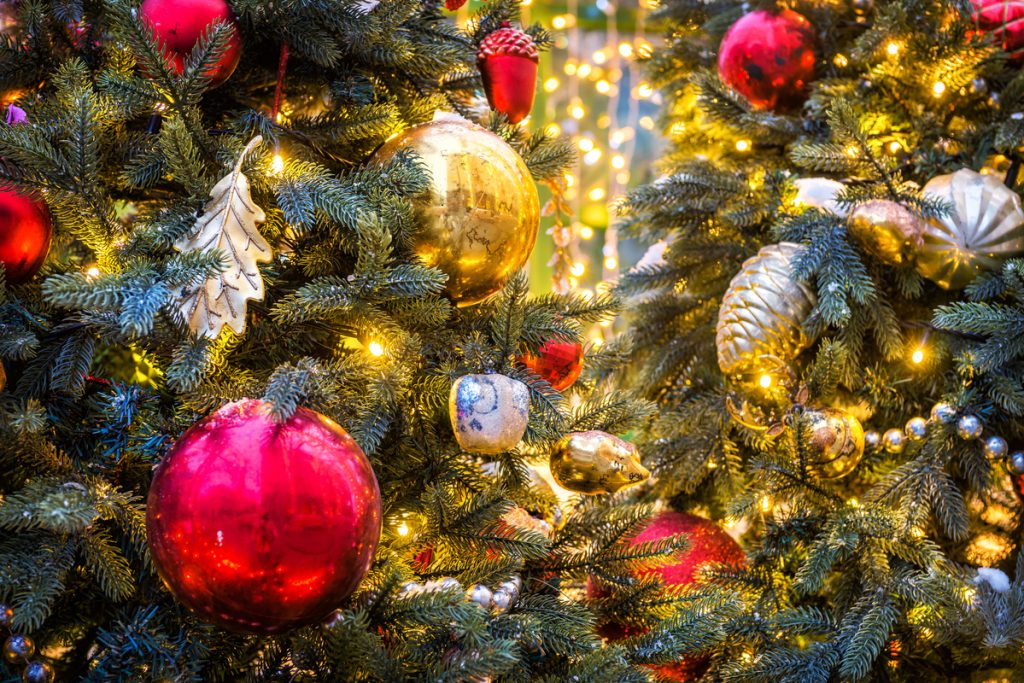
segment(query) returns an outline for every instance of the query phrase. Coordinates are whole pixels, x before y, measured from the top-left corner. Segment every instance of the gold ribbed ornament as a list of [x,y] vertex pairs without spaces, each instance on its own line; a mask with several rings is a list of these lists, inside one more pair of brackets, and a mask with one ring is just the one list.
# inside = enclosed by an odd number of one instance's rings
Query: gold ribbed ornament
[[962,169],[951,174],[935,177],[924,186],[922,194],[943,199],[953,207],[950,213],[942,218],[927,221],[924,233],[924,245],[917,257],[915,267],[919,273],[945,289],[961,289],[969,285],[982,270],[997,270],[1004,260],[1024,253],[1024,215],[1019,197],[993,176],[981,174],[969,169]]
[[763,247],[757,255],[745,261],[740,271],[732,280],[720,306],[716,337],[718,360],[722,372],[726,375],[757,372],[761,356],[773,356],[787,364],[815,341],[804,332],[803,323],[817,303],[816,292],[806,284],[792,278],[792,261],[804,247],[798,244],[786,242]]
[[415,251],[427,265],[439,269],[448,275],[447,291],[460,307],[480,302],[500,290],[511,275],[526,264],[536,242],[539,224],[539,200],[535,184],[522,158],[498,136],[457,115],[439,112],[432,121],[413,127],[385,143],[375,156],[377,163],[385,163],[402,149],[412,149],[429,170],[432,179],[430,190],[420,201],[421,229],[415,238]]

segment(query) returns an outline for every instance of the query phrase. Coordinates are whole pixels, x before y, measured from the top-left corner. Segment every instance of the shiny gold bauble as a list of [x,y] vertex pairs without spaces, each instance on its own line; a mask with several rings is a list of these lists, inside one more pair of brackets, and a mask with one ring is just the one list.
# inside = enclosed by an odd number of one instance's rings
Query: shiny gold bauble
[[815,341],[804,332],[803,323],[818,301],[813,288],[792,278],[792,262],[804,247],[794,243],[780,243],[762,248],[757,255],[747,260],[732,281],[721,303],[716,331],[716,342],[719,366],[724,374],[752,373],[760,370],[761,356],[773,356],[787,364]]
[[386,162],[403,149],[410,149],[418,155],[429,171],[432,180],[429,192],[419,204],[423,227],[416,237],[415,251],[427,265],[439,269],[448,275],[447,291],[460,307],[480,302],[500,290],[511,275],[527,263],[536,241],[539,223],[539,201],[536,187],[528,169],[519,155],[498,136],[457,115],[438,113],[432,121],[414,127],[385,143],[374,158],[380,163]]
[[822,478],[837,478],[845,476],[854,470],[863,458],[865,447],[865,437],[863,427],[857,419],[845,411],[833,408],[809,408],[804,411],[802,420],[809,464],[814,472]]
[[923,245],[923,221],[909,210],[897,202],[886,200],[874,200],[858,205],[850,215],[849,224],[849,232],[867,252],[886,264],[897,265],[913,261]]
[[565,435],[551,455],[550,466],[553,477],[560,486],[574,492],[590,495],[616,492],[621,489],[647,480],[651,474],[641,463],[636,447],[620,438],[602,431],[592,430]]
[[954,173],[940,176],[929,181],[922,190],[923,195],[944,200],[953,208],[944,218],[930,220],[925,223],[924,245],[914,265],[919,273],[945,289],[961,289],[970,284],[982,270],[998,270],[1004,260],[1024,254],[1024,215],[1019,197],[992,175],[984,175],[969,169],[962,169]]

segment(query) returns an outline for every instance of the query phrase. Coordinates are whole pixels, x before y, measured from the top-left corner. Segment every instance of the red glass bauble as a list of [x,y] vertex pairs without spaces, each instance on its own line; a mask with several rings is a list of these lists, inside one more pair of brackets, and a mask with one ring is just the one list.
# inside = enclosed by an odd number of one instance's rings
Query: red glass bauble
[[478,53],[478,64],[488,102],[493,110],[504,113],[511,123],[517,123],[529,115],[534,103],[538,70],[539,51],[532,37],[527,33],[512,26],[507,22],[502,22],[501,28],[489,34],[481,41]]
[[518,361],[532,372],[548,382],[556,391],[562,391],[570,387],[579,377],[582,371],[584,358],[583,351],[583,345],[577,342],[563,342],[549,341],[539,348],[539,354],[526,353],[517,357]]
[[981,31],[992,36],[999,43],[1003,50],[1009,53],[1014,60],[1019,61],[1024,55],[1024,0],[972,0],[975,12],[974,16],[976,24]]
[[223,0],[145,0],[140,7],[140,15],[152,25],[154,34],[170,54],[175,71],[179,74],[183,72],[185,62],[199,39],[216,19],[236,27],[221,58],[211,70],[211,85],[216,86],[227,80],[238,65],[241,54],[241,42],[231,7]]
[[4,266],[7,283],[18,284],[27,281],[38,271],[45,259],[48,252],[52,230],[50,216],[46,204],[11,189],[0,189],[0,262]]
[[302,407],[284,424],[275,423],[264,401],[246,399],[229,404],[192,426],[176,442],[157,470],[148,496],[147,531],[155,566],[174,596],[205,618],[233,631],[273,633],[320,621],[356,588],[370,566],[381,531],[381,501],[377,482],[368,460],[354,440],[336,422]]
[[754,107],[759,109],[782,110],[801,105],[806,96],[806,87],[814,75],[815,59],[815,40],[813,28],[805,17],[791,10],[774,11],[758,10],[745,15],[729,28],[720,45],[718,59],[719,73],[723,82],[746,97]]
[[[656,541],[680,534],[684,535],[689,544],[687,549],[678,553],[675,561],[658,567],[636,571],[635,576],[640,579],[657,574],[665,585],[673,587],[686,586],[697,583],[696,576],[698,568],[705,563],[722,563],[734,565],[745,564],[745,555],[741,547],[713,521],[694,515],[672,511],[661,512],[640,534],[630,540],[631,545]],[[650,667],[669,680],[684,682],[699,679],[708,667],[707,657],[687,656],[675,664]],[[602,636],[612,641],[642,633],[639,629],[615,623],[603,625],[599,630]],[[603,590],[595,581],[587,581],[587,597],[598,598],[605,595]]]

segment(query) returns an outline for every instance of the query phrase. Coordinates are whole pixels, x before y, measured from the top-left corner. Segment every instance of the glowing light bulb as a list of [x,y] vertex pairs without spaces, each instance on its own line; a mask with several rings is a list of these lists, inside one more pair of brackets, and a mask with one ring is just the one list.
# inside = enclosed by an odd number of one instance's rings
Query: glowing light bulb
[[603,345],[604,341],[602,337],[596,336],[591,339],[591,343],[592,347],[597,348]]
[[633,54],[633,46],[627,42],[622,42],[618,47],[618,51],[621,56],[625,58],[630,58]]
[[855,145],[851,145],[846,148],[846,154],[852,158],[858,156],[860,152],[859,148]]
[[580,228],[579,232],[581,239],[585,240],[589,240],[593,238],[594,234],[594,230],[589,226],[584,226]]
[[553,18],[551,23],[553,28],[557,30],[562,30],[566,27],[568,23],[567,18],[563,15],[558,15]]
[[576,71],[576,75],[581,78],[585,78],[592,72],[592,68],[588,63],[583,63],[578,67]]
[[560,83],[556,77],[550,77],[545,80],[543,86],[546,93],[554,92],[558,87]]
[[761,387],[766,389],[770,387],[772,383],[772,378],[770,374],[765,373],[760,376],[759,380],[759,384]]
[[858,508],[860,507],[860,503],[858,499],[854,497],[847,500],[847,505],[854,508]]
[[911,359],[914,364],[919,364],[923,362],[924,358],[924,353],[923,349],[919,348],[912,353]]
[[649,116],[644,116],[638,121],[641,127],[647,130],[652,130],[655,125],[654,119]]
[[761,510],[766,513],[770,511],[772,506],[772,502],[769,496],[765,495],[761,497],[759,502]]
[[616,169],[620,169],[624,168],[625,164],[625,160],[624,155],[618,154],[612,157],[611,163],[612,167]]
[[100,269],[94,265],[87,268],[85,272],[86,277],[91,280],[97,279],[100,275]]
[[891,56],[895,56],[900,52],[900,47],[898,43],[894,42],[890,42],[887,46],[886,51]]
[[616,257],[612,256],[609,256],[604,259],[604,265],[605,269],[610,270],[615,270],[618,266],[618,261]]
[[545,129],[545,133],[550,137],[558,137],[561,133],[561,127],[556,123],[550,123]]
[[637,90],[638,94],[641,98],[645,98],[649,97],[653,94],[654,90],[650,84],[646,82],[641,82],[643,83],[639,84]]
[[571,76],[576,74],[577,69],[577,65],[573,62],[569,61],[564,66],[564,70],[565,74]]
[[384,354],[384,348],[379,342],[373,341],[368,344],[368,349],[371,355],[379,357]]
[[620,184],[624,185],[628,183],[630,178],[630,174],[626,171],[621,171],[616,174],[616,181]]
[[833,61],[836,67],[842,68],[847,66],[849,62],[847,57],[840,53],[834,56]]
[[410,531],[408,526],[404,521],[396,528],[396,532],[398,535],[403,537],[408,535]]
[[283,158],[280,154],[276,153],[272,156],[271,167],[271,172],[275,175],[282,173],[284,169],[284,163]]
[[575,182],[575,177],[572,173],[567,173],[563,176],[566,184],[566,187],[570,188],[574,186]]
[[600,201],[604,199],[606,195],[604,189],[600,187],[595,187],[590,190],[588,194],[588,198],[592,201]]
[[602,94],[606,94],[610,91],[611,87],[610,83],[604,79],[600,79],[595,85],[597,91]]
[[596,64],[604,64],[607,60],[607,54],[604,50],[595,51],[592,55],[592,61]]
[[897,141],[893,141],[889,143],[889,149],[890,153],[894,154],[898,152],[901,148],[901,143]]
[[584,137],[579,140],[577,144],[581,151],[588,152],[594,148],[594,142],[589,138]]
[[592,165],[596,163],[601,159],[602,153],[600,149],[594,148],[585,154],[583,158],[584,163],[588,165]]
[[713,469],[717,468],[717,463],[713,460],[709,460],[706,464],[707,469]]
[[736,141],[735,145],[735,149],[740,152],[746,152],[750,150],[751,146],[751,140],[741,139]]
[[579,120],[583,118],[586,112],[582,105],[578,104],[570,106],[569,111],[570,115],[575,119]]
[[570,266],[570,270],[571,274],[577,277],[581,277],[585,272],[586,266],[583,262],[577,261]]
[[933,84],[932,89],[933,95],[936,97],[941,97],[945,91],[946,87],[944,83],[940,81],[937,81]]

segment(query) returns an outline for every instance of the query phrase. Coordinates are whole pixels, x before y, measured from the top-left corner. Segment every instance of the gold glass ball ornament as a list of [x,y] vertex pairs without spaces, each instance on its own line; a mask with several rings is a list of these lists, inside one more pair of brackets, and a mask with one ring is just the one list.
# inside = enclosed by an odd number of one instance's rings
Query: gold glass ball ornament
[[431,175],[430,189],[418,202],[422,228],[415,238],[415,251],[426,265],[439,269],[448,275],[447,291],[460,307],[473,305],[498,292],[510,276],[526,264],[536,242],[540,215],[537,189],[526,165],[517,152],[498,136],[457,115],[438,112],[432,121],[415,126],[386,142],[375,156],[376,163],[386,163],[402,150],[409,149],[416,153]]
[[865,435],[861,422],[848,413],[838,408],[807,408],[802,413],[810,462],[813,469],[819,476],[830,479],[843,477],[853,471],[863,458],[865,447]]
[[785,242],[764,247],[757,254],[746,261],[731,282],[721,302],[716,331],[716,342],[719,366],[725,375],[756,373],[762,356],[772,356],[787,364],[815,341],[805,332],[803,324],[817,302],[816,293],[809,285],[792,278],[792,262],[804,247],[798,244]]
[[922,189],[922,195],[943,200],[953,208],[943,218],[927,220],[924,230],[924,244],[914,263],[920,274],[945,289],[962,289],[971,283],[982,270],[997,270],[1005,259],[1024,254],[1024,215],[1019,196],[991,175],[984,175],[969,169],[962,169],[953,173],[932,178]]
[[914,260],[923,245],[923,222],[913,213],[897,202],[885,200],[874,200],[858,205],[849,216],[848,230],[864,250],[884,263],[891,265],[899,265]]

